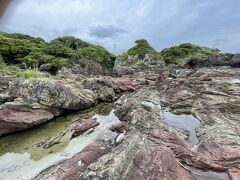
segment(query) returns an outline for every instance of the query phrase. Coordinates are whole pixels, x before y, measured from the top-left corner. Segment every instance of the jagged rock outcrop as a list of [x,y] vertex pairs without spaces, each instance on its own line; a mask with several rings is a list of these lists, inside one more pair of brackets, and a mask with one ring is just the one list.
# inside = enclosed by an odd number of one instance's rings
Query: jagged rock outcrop
[[103,75],[108,72],[105,72],[103,67],[98,63],[89,60],[89,61],[85,62],[87,63],[83,65],[85,66],[77,65],[73,66],[73,67],[68,69],[66,68],[62,68],[62,69],[58,71],[58,74],[63,74],[67,71],[65,70],[67,69],[68,72],[69,70],[69,74],[80,74],[85,76],[96,75]]
[[234,68],[239,67],[240,67],[240,54],[233,54],[225,53],[227,54],[221,53],[223,54],[219,54],[212,56],[211,56],[207,58],[191,58],[184,66],[184,67],[191,68],[211,67],[222,66],[229,66]]
[[119,57],[115,60],[114,69],[113,67],[113,72],[120,76],[128,74],[134,74],[135,72],[139,72],[147,70],[156,71],[164,67],[165,64],[163,60],[157,60],[153,54],[146,54],[146,56],[142,59],[140,59],[136,54],[135,56]]
[[155,71],[160,69],[158,68],[160,68],[164,67],[165,63],[160,53],[158,53],[145,39],[135,40],[135,44],[136,45],[131,48],[125,53],[117,58],[116,59],[114,65],[113,72],[120,76],[122,75],[129,74],[134,74],[132,73],[148,70]]
[[9,83],[15,81],[16,79],[15,77],[11,76],[3,76],[1,77],[0,78],[0,105],[6,103],[4,102],[9,102],[14,100],[14,98],[8,94],[9,89],[8,86],[9,88]]

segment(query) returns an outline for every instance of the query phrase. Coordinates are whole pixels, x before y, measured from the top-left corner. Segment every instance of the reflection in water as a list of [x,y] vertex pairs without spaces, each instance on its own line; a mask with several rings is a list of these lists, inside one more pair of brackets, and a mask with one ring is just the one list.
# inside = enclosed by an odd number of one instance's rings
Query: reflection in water
[[[27,131],[4,137],[0,139],[0,177],[6,179],[30,179],[46,168],[63,160],[68,159],[83,149],[88,145],[98,139],[110,140],[115,137],[116,134],[110,131],[109,128],[112,124],[119,122],[118,118],[114,115],[111,104],[103,104],[91,109],[68,115],[65,117],[60,117],[50,122],[36,128]],[[70,140],[71,134],[72,134],[71,130],[75,125],[78,122],[85,118],[89,118],[91,117],[96,117],[100,124],[95,130],[94,132],[88,135],[80,136],[74,139]]]
[[187,142],[190,144],[197,144],[199,141],[196,135],[196,128],[200,126],[200,121],[192,115],[190,114],[174,114],[170,112],[166,111],[164,111],[159,102],[155,101],[142,101],[141,104],[145,106],[150,108],[159,110],[160,112],[161,119],[167,123],[168,124],[180,129],[187,130],[189,134],[189,136]]
[[199,120],[192,115],[190,113],[189,115],[183,114],[179,114],[181,115],[174,114],[170,112],[165,111],[161,111],[161,115],[163,120],[164,121],[173,126],[177,128],[183,129],[188,131],[189,135],[187,142],[190,144],[197,144],[199,141],[196,135],[196,128],[200,126],[200,124]]

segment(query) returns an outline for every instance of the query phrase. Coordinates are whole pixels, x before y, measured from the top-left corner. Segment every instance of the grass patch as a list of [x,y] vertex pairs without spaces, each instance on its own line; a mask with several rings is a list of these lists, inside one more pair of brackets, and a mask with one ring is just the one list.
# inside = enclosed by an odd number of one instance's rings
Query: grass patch
[[18,77],[26,79],[35,78],[43,78],[44,77],[44,73],[37,70],[27,70],[19,72],[17,74]]
[[0,64],[0,74],[1,76],[6,75],[15,75],[20,71],[21,71],[18,67],[14,66],[8,66],[4,64]]

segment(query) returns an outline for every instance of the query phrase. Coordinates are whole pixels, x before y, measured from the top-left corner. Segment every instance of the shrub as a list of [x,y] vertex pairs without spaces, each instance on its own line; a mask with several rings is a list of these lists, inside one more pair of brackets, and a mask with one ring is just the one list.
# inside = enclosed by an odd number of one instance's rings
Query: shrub
[[17,76],[21,78],[27,79],[32,78],[40,78],[44,77],[44,73],[37,70],[29,70],[31,69],[23,71],[17,73]]
[[191,57],[196,57],[201,58],[216,54],[220,51],[217,49],[213,49],[205,47],[202,47],[188,43],[185,43],[178,46],[175,46],[168,48],[165,49],[160,52],[161,55],[167,64],[181,64]]
[[92,60],[96,62],[109,69],[113,67],[114,65],[115,56],[110,53],[104,48],[100,46],[96,46],[92,45],[91,46],[85,47],[81,49],[77,50],[76,55],[75,53],[75,58],[81,59],[79,60],[81,61],[88,60]]
[[86,47],[87,47],[92,44],[90,44],[86,42],[72,36],[63,36],[65,37],[60,37],[51,41],[51,43],[56,43],[60,44],[59,43],[63,44],[63,45],[68,47],[72,49],[72,50],[76,50]]
[[138,55],[138,58],[142,60],[146,55],[147,54],[153,54],[157,53],[155,49],[153,49],[147,41],[148,40],[142,39],[138,40],[135,41],[136,45],[128,50],[127,53],[129,55]]
[[52,42],[45,47],[44,52],[47,54],[52,55],[56,57],[63,57],[67,58],[72,56],[73,55],[73,51],[72,49],[57,41],[53,41],[55,42]]
[[0,32],[0,53],[6,63],[11,64],[11,63],[15,64],[18,63],[18,58],[22,58],[29,54],[31,51],[43,48],[46,44],[45,43],[42,39],[38,38],[35,38],[30,36],[18,34],[11,34]]

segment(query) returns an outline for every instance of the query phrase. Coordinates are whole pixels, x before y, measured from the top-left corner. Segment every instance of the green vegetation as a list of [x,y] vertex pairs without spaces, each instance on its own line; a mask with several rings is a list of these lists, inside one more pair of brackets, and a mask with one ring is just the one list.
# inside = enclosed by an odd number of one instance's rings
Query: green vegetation
[[94,61],[102,65],[104,69],[110,70],[114,66],[115,56],[102,47],[91,44],[71,36],[60,37],[53,40],[49,43],[46,43],[43,39],[15,33],[11,34],[3,32],[0,32],[0,61],[8,65],[15,65],[21,68],[28,69],[38,69],[41,65],[45,64],[49,64],[52,66],[51,73],[55,73],[63,67],[71,67],[79,63],[82,67],[89,60]]
[[14,66],[8,66],[4,64],[0,64],[0,76],[5,75],[15,75],[20,71],[21,71],[18,67]]
[[37,70],[34,70],[30,69],[32,70],[27,70],[18,72],[17,75],[18,77],[26,79],[33,78],[40,78],[44,77],[44,73]]
[[[149,65],[156,65],[158,60],[164,60],[166,64],[181,64],[187,60],[193,57],[203,58],[217,54],[220,51],[217,49],[209,48],[191,44],[189,43],[185,43],[178,46],[174,46],[163,50],[161,52],[157,52],[154,48],[152,48],[146,40],[142,39],[139,40],[135,41],[136,45],[128,50],[127,53],[123,53],[122,57],[127,60],[129,56],[138,56],[138,61],[140,61],[144,59],[147,54],[150,54],[154,56],[153,61],[149,63],[151,64]],[[128,61],[124,62],[124,65],[128,67],[129,63]],[[134,65],[137,66],[136,62]]]
[[[30,71],[32,69],[44,69],[54,74],[63,67],[70,68],[77,64],[84,68],[88,62],[95,62],[101,65],[104,70],[111,71],[114,65],[114,62],[116,57],[101,46],[94,45],[81,40],[72,36],[59,37],[48,43],[43,40],[43,39],[17,33],[10,33],[0,32],[0,74],[16,74],[20,71],[20,76],[22,76],[21,71],[24,69],[29,69],[26,74],[30,73],[29,77],[39,72],[34,70]],[[160,63],[158,61],[164,60],[168,64],[181,64],[190,58],[195,57],[202,58],[219,53],[219,49],[213,49],[205,47],[202,47],[188,43],[183,44],[165,49],[158,53],[145,39],[135,40],[136,45],[120,56],[127,60],[129,56],[134,56],[138,57],[122,63],[126,66],[130,65],[139,66],[143,64],[143,60],[147,54],[151,54],[149,65],[156,65]],[[47,65],[48,68],[39,68],[43,65]]]
[[143,59],[144,59],[147,54],[151,54],[156,55],[156,58],[160,59],[161,57],[154,48],[152,48],[148,42],[145,39],[135,40],[136,45],[128,50],[126,54],[132,56],[138,55],[138,58],[142,60]]
[[132,55],[133,56],[138,55],[138,56],[139,59],[143,59],[144,58],[146,54],[150,54],[151,52],[151,54],[156,52],[145,39],[139,39],[141,40],[137,40],[135,41],[136,45],[128,50],[127,53],[128,55]]
[[181,64],[191,57],[195,57],[202,58],[210,56],[218,53],[220,51],[217,49],[213,49],[205,47],[202,47],[188,43],[186,43],[178,46],[174,46],[169,48],[167,48],[160,52],[163,58],[167,64],[172,64],[170,63],[177,64]]
[[91,60],[93,59],[104,67],[105,67],[110,70],[114,65],[115,56],[114,56],[103,48],[104,47],[98,46],[90,45],[92,46],[85,47],[78,50],[77,51],[75,55],[76,58],[84,60]]

